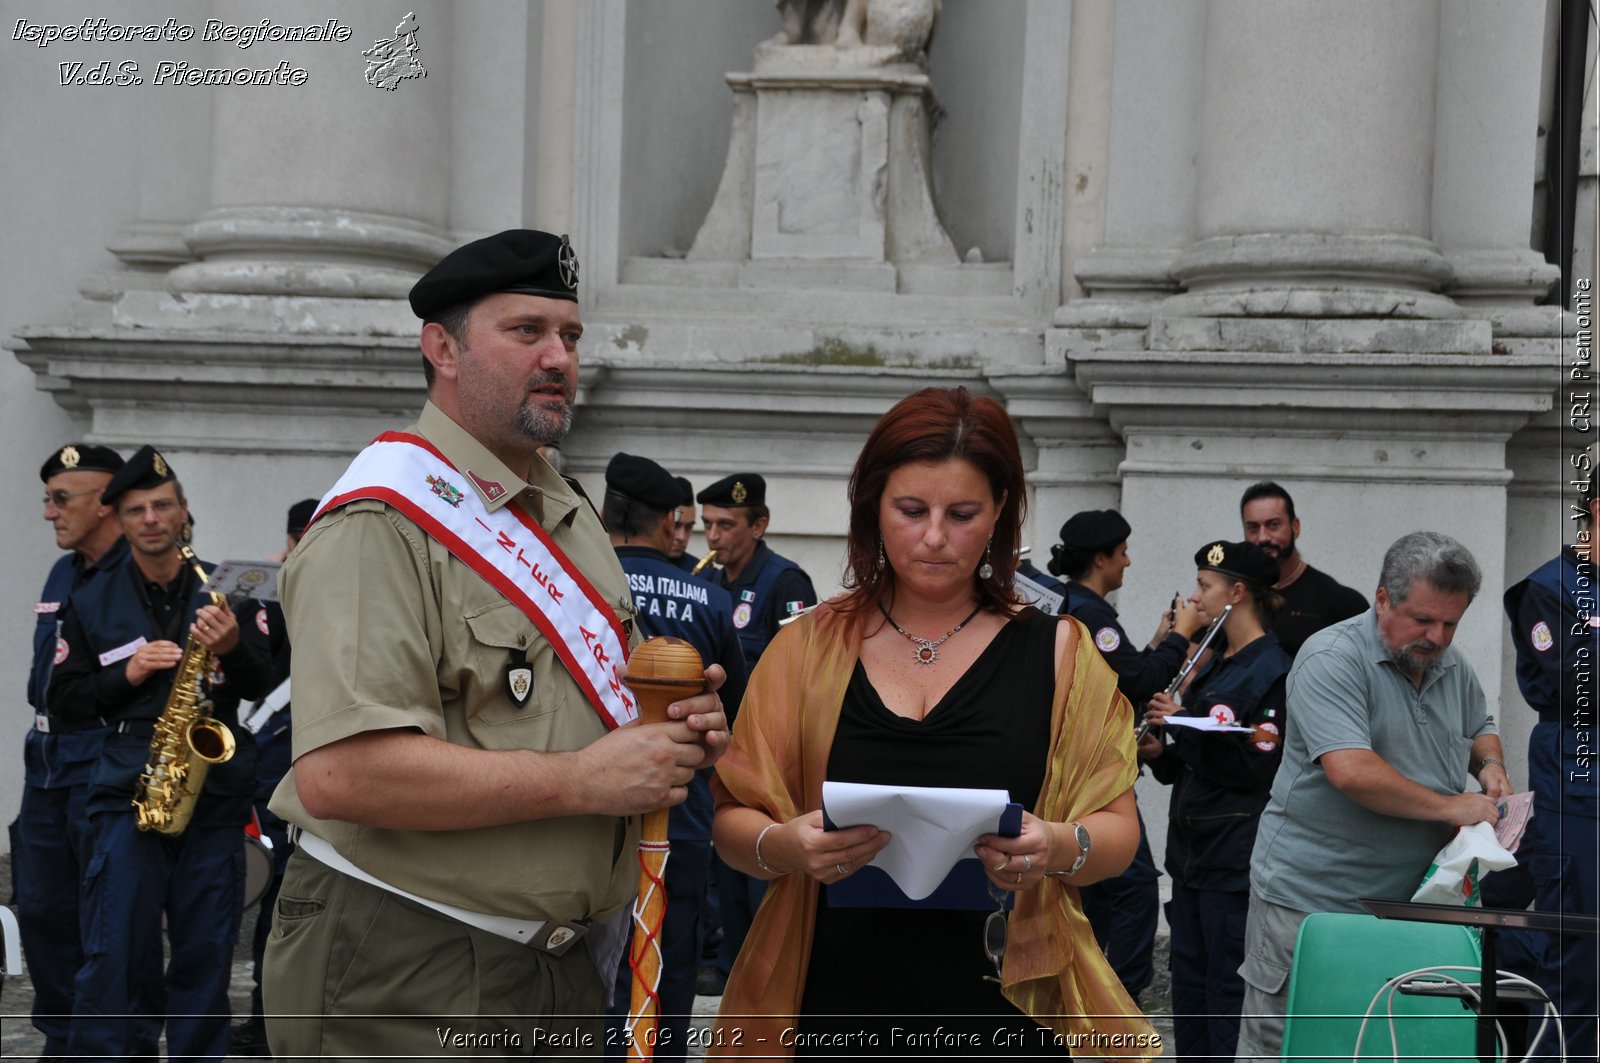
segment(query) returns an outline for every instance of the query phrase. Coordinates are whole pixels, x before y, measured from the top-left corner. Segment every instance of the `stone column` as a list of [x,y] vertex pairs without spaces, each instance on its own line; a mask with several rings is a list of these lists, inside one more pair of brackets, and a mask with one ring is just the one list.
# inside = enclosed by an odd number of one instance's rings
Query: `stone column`
[[[1432,214],[1433,238],[1449,260],[1454,276],[1446,290],[1457,302],[1475,307],[1526,307],[1543,296],[1560,272],[1530,247],[1540,83],[1538,73],[1543,48],[1544,4],[1534,0],[1468,0],[1446,4],[1441,10]],[[1526,77],[1488,79],[1480,75],[1485,70],[1525,70]]]
[[[212,141],[212,207],[184,232],[186,242],[201,261],[174,269],[169,279],[176,292],[402,298],[417,275],[451,248],[446,238],[449,162],[449,13],[439,0],[414,0],[420,60],[428,76],[403,81],[391,92],[366,82],[363,50],[394,33],[400,9],[380,22],[359,17],[344,21],[353,30],[349,42],[258,42],[245,49],[224,40],[215,43],[206,63],[223,67],[270,67],[282,60],[308,71],[304,86],[233,86],[216,89]],[[271,21],[290,25],[323,23],[329,9],[310,0],[285,0],[271,6]],[[260,23],[262,8],[240,0],[217,0],[214,17],[229,23]]]
[[1450,267],[1429,238],[1439,14],[1438,0],[1394,4],[1385,0],[1212,0],[1207,7],[1196,201],[1198,240],[1179,257],[1173,272],[1190,290],[1167,307],[1168,313],[1213,316],[1279,315],[1333,317],[1455,317],[1460,310],[1436,292],[1450,277]]

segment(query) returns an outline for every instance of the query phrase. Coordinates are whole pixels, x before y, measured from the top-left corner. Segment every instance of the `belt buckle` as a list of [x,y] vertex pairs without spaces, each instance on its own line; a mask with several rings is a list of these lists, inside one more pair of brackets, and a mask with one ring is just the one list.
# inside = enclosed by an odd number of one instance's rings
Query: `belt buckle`
[[547,922],[525,943],[529,947],[536,948],[556,956],[562,956],[575,944],[583,938],[589,929],[588,921],[558,922],[552,920]]
[[35,729],[39,732],[48,734],[51,730],[49,716],[46,714],[36,714],[35,719]]

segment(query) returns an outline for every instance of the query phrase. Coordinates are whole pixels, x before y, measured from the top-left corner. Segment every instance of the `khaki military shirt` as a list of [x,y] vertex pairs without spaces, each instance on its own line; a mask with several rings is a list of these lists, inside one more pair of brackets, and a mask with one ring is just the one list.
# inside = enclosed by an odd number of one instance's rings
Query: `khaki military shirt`
[[[518,608],[402,514],[379,501],[358,501],[317,519],[281,572],[282,596],[293,646],[293,756],[369,731],[405,727],[462,746],[492,750],[573,751],[600,739],[606,727],[539,630]],[[577,816],[461,831],[398,831],[312,818],[299,802],[292,769],[271,799],[274,812],[331,843],[346,859],[388,884],[423,897],[480,912],[523,918],[564,920],[610,915],[629,901],[636,879],[637,818]],[[411,432],[429,439],[463,474],[457,486],[491,510],[517,505],[533,516],[622,618],[631,600],[626,577],[589,502],[541,461],[527,484],[430,403]],[[519,707],[507,691],[506,668],[519,651],[533,672],[532,694]],[[506,492],[489,500],[467,470],[483,481],[500,483]]]

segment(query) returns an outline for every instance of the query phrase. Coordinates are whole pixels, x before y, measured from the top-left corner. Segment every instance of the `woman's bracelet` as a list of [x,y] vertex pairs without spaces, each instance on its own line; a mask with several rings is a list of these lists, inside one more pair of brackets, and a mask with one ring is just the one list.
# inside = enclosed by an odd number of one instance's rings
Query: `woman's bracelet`
[[763,828],[757,835],[754,848],[756,862],[763,871],[775,877],[781,877],[784,873],[772,867],[763,859],[761,851],[761,843],[768,832],[779,826],[775,821]]

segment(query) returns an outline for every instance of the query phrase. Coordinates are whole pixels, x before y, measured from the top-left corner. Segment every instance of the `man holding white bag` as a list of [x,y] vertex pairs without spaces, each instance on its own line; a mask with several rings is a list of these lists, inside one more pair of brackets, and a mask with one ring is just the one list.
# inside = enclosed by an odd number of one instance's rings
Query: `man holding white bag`
[[[1386,553],[1373,609],[1318,632],[1305,642],[1288,679],[1287,697],[1293,724],[1253,852],[1250,906],[1241,974],[1247,984],[1237,1059],[1278,1059],[1290,971],[1298,925],[1311,912],[1359,911],[1357,897],[1411,898],[1436,855],[1458,827],[1498,820],[1497,801],[1512,794],[1497,729],[1480,686],[1463,652],[1450,646],[1460,620],[1481,586],[1481,570],[1463,545],[1440,533],[1416,532],[1400,538]],[[1484,790],[1467,792],[1469,772]]]

